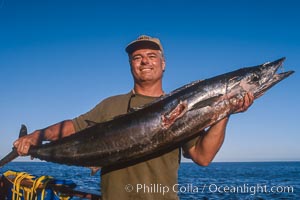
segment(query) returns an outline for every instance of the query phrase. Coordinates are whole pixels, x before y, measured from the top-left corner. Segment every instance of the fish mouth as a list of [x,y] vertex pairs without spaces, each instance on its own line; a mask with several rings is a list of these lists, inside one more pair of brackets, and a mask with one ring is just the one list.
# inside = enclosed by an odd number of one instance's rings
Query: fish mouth
[[293,70],[280,73],[277,73],[279,68],[282,68],[283,62],[284,62],[286,58],[284,57],[272,62],[268,62],[264,64],[263,64],[259,67],[264,77],[260,82],[260,86],[254,93],[254,97],[257,98],[261,96],[269,89],[292,74],[296,71],[293,71]]

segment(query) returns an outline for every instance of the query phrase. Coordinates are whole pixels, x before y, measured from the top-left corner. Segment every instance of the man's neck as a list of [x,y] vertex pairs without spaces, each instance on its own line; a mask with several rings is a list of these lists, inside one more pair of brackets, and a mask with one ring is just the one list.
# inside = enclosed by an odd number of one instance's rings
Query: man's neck
[[158,97],[163,95],[164,93],[162,89],[162,88],[161,84],[155,85],[145,85],[135,84],[134,87],[133,92],[139,94],[147,96]]

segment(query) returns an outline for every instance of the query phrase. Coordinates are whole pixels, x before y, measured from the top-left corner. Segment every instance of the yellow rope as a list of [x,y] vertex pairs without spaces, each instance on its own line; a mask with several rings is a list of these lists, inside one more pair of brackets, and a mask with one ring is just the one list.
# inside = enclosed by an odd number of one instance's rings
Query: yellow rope
[[14,181],[12,191],[12,200],[19,200],[21,198],[22,194],[20,190],[20,185],[21,181],[25,178],[27,174],[25,173],[21,173],[17,175]]
[[[13,184],[13,188],[11,189],[12,193],[12,200],[20,200],[23,195],[25,200],[37,200],[38,194],[37,196],[37,191],[40,186],[41,190],[41,194],[40,199],[43,200],[45,199],[46,190],[47,184],[54,179],[50,176],[42,176],[38,178],[25,172],[17,172],[9,170],[2,174],[6,177],[15,177],[15,178],[13,182],[8,178],[9,181]],[[23,186],[21,186],[21,182],[23,179],[27,179],[33,183],[32,187],[30,188]],[[56,196],[61,200],[67,200],[71,197],[61,194],[57,194],[59,192],[53,191]],[[32,179],[37,178],[34,180]]]
[[[13,188],[11,189],[12,193],[12,200],[20,200],[23,195],[25,199],[29,199],[30,195],[30,191],[26,188],[21,186],[21,181],[24,179],[32,180],[35,177],[27,173],[23,172],[16,172],[8,170],[4,174],[4,176],[8,177],[10,176],[15,177],[13,184]],[[10,179],[8,179],[11,183],[12,183]]]
[[31,200],[37,200],[37,190],[40,186],[42,188],[41,191],[41,200],[43,200],[45,197],[45,192],[47,184],[51,179],[52,181],[52,177],[48,176],[42,176],[38,178],[33,182],[33,185],[31,189],[31,195],[32,193]]

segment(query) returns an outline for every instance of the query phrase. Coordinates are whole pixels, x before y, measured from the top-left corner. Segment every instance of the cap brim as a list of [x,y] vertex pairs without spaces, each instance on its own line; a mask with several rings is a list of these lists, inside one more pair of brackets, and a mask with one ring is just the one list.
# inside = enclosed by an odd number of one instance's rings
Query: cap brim
[[136,41],[132,43],[127,46],[126,49],[125,49],[128,54],[130,54],[137,50],[142,49],[148,49],[161,50],[159,45],[156,43],[152,41]]

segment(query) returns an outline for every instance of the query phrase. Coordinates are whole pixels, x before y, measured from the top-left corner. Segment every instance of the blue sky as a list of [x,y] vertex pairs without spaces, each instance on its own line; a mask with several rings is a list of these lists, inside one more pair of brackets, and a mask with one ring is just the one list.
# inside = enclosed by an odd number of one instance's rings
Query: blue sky
[[252,107],[245,113],[232,116],[229,123],[224,144],[214,161],[249,161],[300,160],[300,146],[299,121],[300,83],[298,75],[300,64],[300,27],[299,1],[286,0],[282,1],[251,0],[233,1],[194,1],[190,0],[180,1],[122,1],[73,1],[59,0],[44,1],[0,0],[0,90],[1,94],[0,109],[0,158],[11,150],[12,144],[17,137],[21,123],[26,124],[30,132],[63,120],[73,118],[89,110],[101,100],[112,95],[128,92],[133,86],[127,56],[124,50],[127,44],[141,34],[146,34],[160,38],[163,44],[167,61],[167,66],[164,78],[164,88],[167,93],[194,80],[207,78],[243,67],[256,65],[285,56],[284,70],[296,70],[295,74],[272,89],[254,103]]

